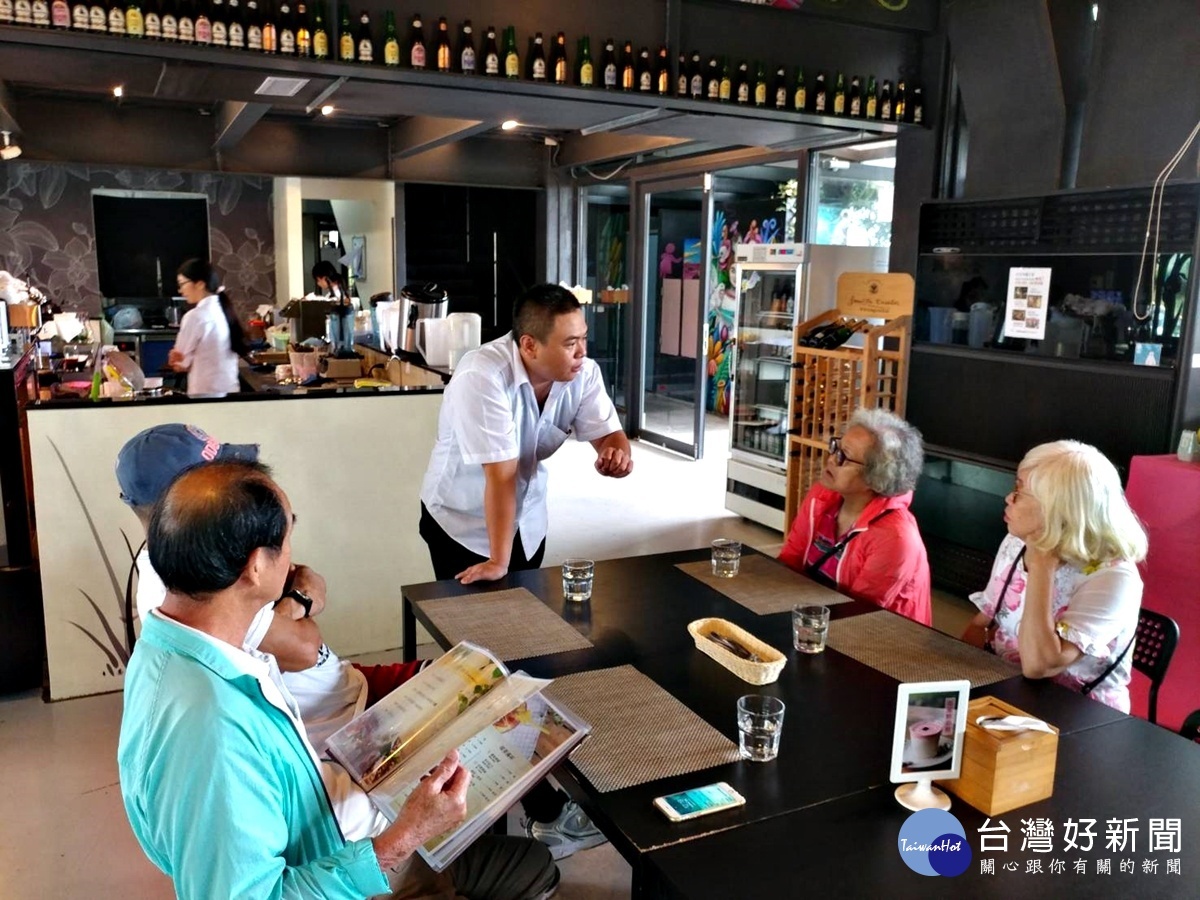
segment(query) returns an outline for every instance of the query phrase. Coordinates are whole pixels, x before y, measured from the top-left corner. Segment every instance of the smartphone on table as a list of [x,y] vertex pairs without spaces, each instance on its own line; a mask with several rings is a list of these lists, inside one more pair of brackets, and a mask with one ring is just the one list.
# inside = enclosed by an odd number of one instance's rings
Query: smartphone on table
[[687,820],[746,804],[745,798],[724,782],[713,784],[656,798],[652,803],[669,819],[675,822]]

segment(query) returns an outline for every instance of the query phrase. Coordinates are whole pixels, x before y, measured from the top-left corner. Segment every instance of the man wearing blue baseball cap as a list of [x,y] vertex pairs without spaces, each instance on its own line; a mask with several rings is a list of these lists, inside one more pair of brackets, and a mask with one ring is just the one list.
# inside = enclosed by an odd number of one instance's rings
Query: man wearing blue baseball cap
[[[327,739],[367,707],[418,672],[423,662],[357,666],[342,660],[325,645],[313,617],[322,611],[326,598],[325,579],[307,566],[294,566],[284,594],[274,606],[265,606],[254,619],[242,645],[247,649],[270,653],[278,662],[284,682],[299,709],[310,743],[322,754]],[[174,423],[147,428],[129,440],[118,454],[116,473],[122,496],[147,529],[153,505],[180,473],[206,462],[234,460],[257,462],[259,446],[222,443],[195,426]],[[376,827],[378,814],[363,800],[342,768],[330,762],[325,773],[330,795],[344,828],[352,832]],[[145,545],[137,554],[137,610],[142,621],[166,599],[166,589],[151,565]]]

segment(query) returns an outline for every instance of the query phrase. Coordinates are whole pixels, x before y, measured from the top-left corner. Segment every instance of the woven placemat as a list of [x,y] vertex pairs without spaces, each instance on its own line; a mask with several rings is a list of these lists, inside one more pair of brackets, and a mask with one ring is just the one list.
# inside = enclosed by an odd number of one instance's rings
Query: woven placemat
[[608,792],[671,776],[693,772],[738,760],[738,746],[631,665],[573,674],[556,679],[545,693],[553,700],[561,702],[593,726],[590,736],[571,753],[570,759],[598,792]]
[[992,684],[1020,673],[1020,668],[998,657],[898,615],[882,610],[857,616],[831,621],[828,632],[827,646],[902,682],[936,681],[966,679],[975,687]]
[[417,604],[451,645],[465,639],[486,648],[504,662],[588,648],[595,646],[525,588],[516,588],[426,600]]
[[717,577],[712,574],[711,561],[707,560],[697,562],[677,564],[677,568],[750,610],[760,615],[788,612],[796,605],[832,605],[847,602],[851,599],[819,584],[771,558],[756,554],[741,557],[738,574],[732,578]]

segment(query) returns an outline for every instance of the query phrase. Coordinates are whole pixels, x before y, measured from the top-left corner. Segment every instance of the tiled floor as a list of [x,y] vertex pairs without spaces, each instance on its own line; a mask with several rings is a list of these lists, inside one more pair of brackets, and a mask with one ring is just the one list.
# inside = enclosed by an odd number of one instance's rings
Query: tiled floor
[[[127,898],[169,898],[172,885],[145,858],[129,830],[121,803],[115,757],[121,707],[120,693],[44,705],[35,693],[0,698],[0,900],[37,897]],[[634,445],[635,471],[623,481],[601,478],[592,467],[592,448],[569,441],[551,461],[550,535],[545,564],[552,565],[571,555],[601,559],[699,547],[722,535],[768,551],[777,549],[783,536],[724,511],[724,436],[717,430],[709,433],[707,459],[695,463],[646,445]],[[612,900],[629,896],[630,869],[607,844],[577,855],[563,863],[564,880],[559,895],[564,900]],[[936,603],[938,625],[963,617],[962,600]]]

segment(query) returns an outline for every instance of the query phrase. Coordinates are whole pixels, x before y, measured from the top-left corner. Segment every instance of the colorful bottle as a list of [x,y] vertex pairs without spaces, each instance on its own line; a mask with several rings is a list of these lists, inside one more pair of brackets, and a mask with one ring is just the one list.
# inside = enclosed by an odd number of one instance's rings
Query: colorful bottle
[[139,0],[131,0],[126,4],[125,17],[125,32],[127,36],[138,38],[145,38],[145,23],[143,14]]
[[385,15],[384,58],[384,65],[392,67],[399,67],[401,58],[400,48],[398,39],[394,14],[391,10],[386,10]]
[[484,58],[483,75],[488,76],[499,76],[500,72],[501,58],[496,38],[496,29],[490,24],[485,31],[485,42],[483,52]]
[[339,7],[338,54],[338,60],[342,62],[353,62],[356,57],[356,43],[352,25],[350,9],[348,3],[342,2]]
[[636,86],[636,75],[633,46],[631,42],[626,41],[622,50],[620,69],[620,86],[622,91],[633,91]]
[[504,73],[506,78],[519,80],[521,71],[520,66],[520,58],[516,42],[515,27],[510,25],[506,28],[505,37],[504,60]]
[[872,73],[868,78],[865,101],[865,117],[872,120],[878,118],[878,94],[875,76]]
[[452,50],[448,30],[448,25],[445,17],[440,17],[438,22],[436,52],[436,65],[437,71],[447,73],[451,71]]
[[555,44],[552,51],[550,68],[553,76],[553,80],[556,85],[568,85],[569,79],[565,32],[559,31],[555,38]]
[[423,24],[420,16],[416,14],[411,21],[408,51],[409,66],[413,69],[424,69],[426,65],[426,48],[423,33]]
[[239,0],[228,0],[228,46],[232,49],[245,49],[246,44],[244,11]]
[[528,63],[527,77],[531,80],[539,82],[545,82],[547,78],[547,63],[544,48],[544,40],[541,32],[537,32],[534,39],[533,46]]
[[618,85],[618,69],[615,52],[615,43],[611,37],[606,42],[602,59],[603,85],[606,90],[615,90]]
[[671,68],[668,48],[663,44],[659,49],[654,72],[654,80],[655,92],[660,96],[668,96],[671,92]]
[[766,72],[765,68],[762,62],[756,62],[753,95],[754,106],[763,107],[767,106],[768,92],[768,88]]
[[476,74],[477,60],[471,20],[463,21],[461,28],[458,55],[457,53],[458,69],[461,74]]
[[319,0],[315,6],[315,12],[312,29],[312,54],[315,59],[323,60],[329,58],[329,34],[325,14],[325,5],[323,0]]
[[581,87],[593,87],[595,83],[593,62],[590,49],[590,36],[584,36],[580,41],[578,58],[579,60],[577,82]]
[[833,111],[834,115],[845,115],[846,111],[846,86],[844,75],[839,72],[836,79],[833,92]]

